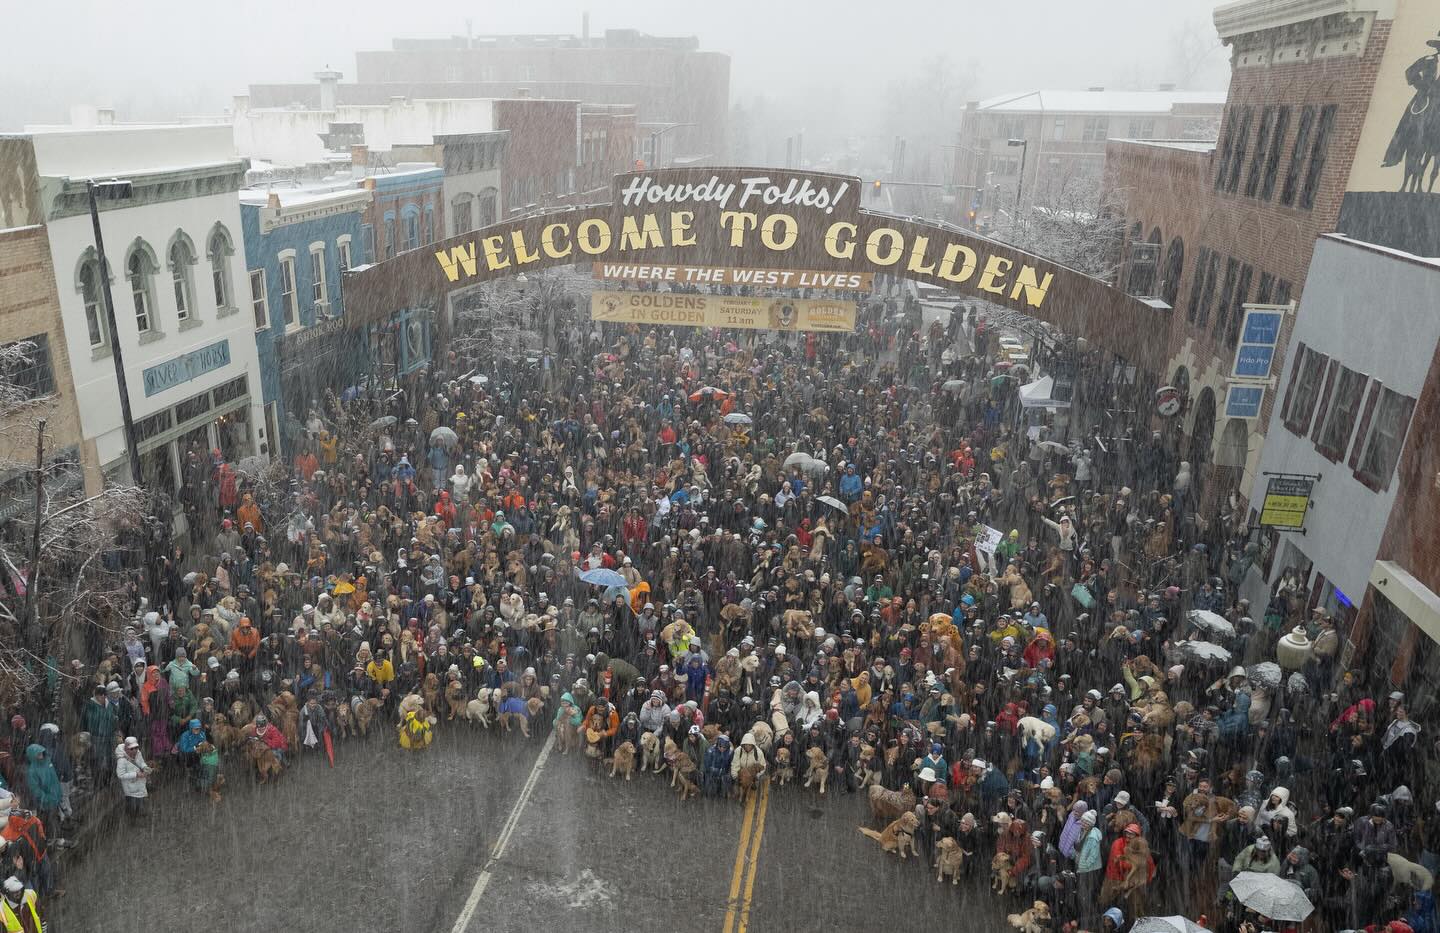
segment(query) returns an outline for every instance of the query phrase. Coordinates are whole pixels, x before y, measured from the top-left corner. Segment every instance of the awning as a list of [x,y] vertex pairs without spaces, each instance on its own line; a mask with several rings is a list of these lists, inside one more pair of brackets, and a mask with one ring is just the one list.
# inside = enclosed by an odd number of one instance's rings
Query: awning
[[1392,561],[1378,560],[1373,566],[1369,582],[1378,592],[1386,597],[1408,619],[1433,640],[1440,642],[1440,598],[1419,580]]
[[1057,409],[1070,407],[1070,402],[1058,400],[1051,397],[1054,389],[1054,379],[1049,376],[1043,376],[1034,382],[1022,385],[1018,391],[1021,404],[1026,408],[1048,408]]

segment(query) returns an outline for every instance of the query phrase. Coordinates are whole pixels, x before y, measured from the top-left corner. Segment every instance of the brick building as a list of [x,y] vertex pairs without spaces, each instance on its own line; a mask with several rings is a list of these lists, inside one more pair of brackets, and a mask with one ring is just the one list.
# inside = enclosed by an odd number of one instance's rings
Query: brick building
[[0,142],[0,160],[19,169],[0,191],[0,306],[0,347],[25,342],[28,362],[7,367],[5,381],[21,391],[27,402],[0,414],[0,534],[32,505],[37,421],[45,418],[46,457],[48,464],[47,488],[54,492],[83,485],[94,493],[102,484],[94,445],[83,440],[49,244],[38,197],[38,185],[16,183],[35,178],[34,152],[28,140],[4,140]]
[[[998,211],[1013,212],[1018,194],[1029,204],[1048,201],[1067,186],[1091,198],[1100,189],[1106,156],[1106,140],[1113,137],[1149,139],[1205,139],[1213,137],[1224,100],[1222,93],[1182,91],[1166,86],[1154,91],[1108,91],[1098,86],[1085,91],[1037,90],[1007,94],[967,104],[957,137],[952,183],[984,192],[978,199],[968,192],[956,201],[957,211],[978,203],[975,220],[987,225]],[[1025,147],[1009,145],[1011,139],[1025,141]]]
[[1362,126],[1369,111],[1380,63],[1391,33],[1394,0],[1299,0],[1281,5],[1263,0],[1243,0],[1217,7],[1213,18],[1221,39],[1232,49],[1232,77],[1216,141],[1111,140],[1106,147],[1106,187],[1110,196],[1125,203],[1127,226],[1122,284],[1134,293],[1158,296],[1175,308],[1168,340],[1169,364],[1166,378],[1187,400],[1181,415],[1163,425],[1169,440],[1202,478],[1204,503],[1211,506],[1231,491],[1249,496],[1275,394],[1268,390],[1259,420],[1221,419],[1217,414],[1234,356],[1244,302],[1281,304],[1300,298],[1316,237],[1335,230]]

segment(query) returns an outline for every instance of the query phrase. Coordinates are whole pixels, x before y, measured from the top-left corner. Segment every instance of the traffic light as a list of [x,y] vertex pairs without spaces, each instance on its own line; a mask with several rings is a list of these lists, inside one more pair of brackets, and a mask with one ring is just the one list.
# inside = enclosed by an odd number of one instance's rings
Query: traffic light
[[878,179],[873,182],[873,188],[876,194],[880,192],[882,184],[881,180]]

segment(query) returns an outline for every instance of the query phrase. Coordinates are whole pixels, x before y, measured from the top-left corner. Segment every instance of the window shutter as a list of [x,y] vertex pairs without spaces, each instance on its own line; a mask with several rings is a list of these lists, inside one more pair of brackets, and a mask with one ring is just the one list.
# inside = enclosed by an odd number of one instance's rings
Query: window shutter
[[[1359,422],[1357,433],[1347,465],[1354,471],[1356,471],[1368,440],[1368,432],[1376,406],[1384,388],[1379,380],[1375,380],[1370,383],[1369,394],[1363,409],[1363,414]],[[1356,475],[1358,480],[1359,475],[1357,470]]]
[[1294,358],[1290,378],[1287,385],[1285,397],[1282,405],[1281,418],[1282,422],[1288,423],[1289,412],[1294,396],[1299,374],[1303,365],[1306,352],[1306,347],[1303,342],[1298,344]]
[[1324,425],[1328,417],[1328,404],[1332,393],[1335,387],[1335,383],[1342,368],[1338,361],[1331,359],[1327,364],[1327,369],[1322,391],[1319,398],[1314,415],[1314,422],[1311,434],[1311,439],[1318,442]]

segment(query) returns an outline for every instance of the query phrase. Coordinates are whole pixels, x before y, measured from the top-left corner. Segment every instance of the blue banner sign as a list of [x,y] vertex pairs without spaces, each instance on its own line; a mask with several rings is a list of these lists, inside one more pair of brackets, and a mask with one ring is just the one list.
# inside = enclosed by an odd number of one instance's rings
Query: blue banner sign
[[1233,384],[1228,387],[1225,405],[1225,417],[1230,418],[1255,419],[1260,416],[1265,387],[1256,385]]
[[232,360],[228,339],[226,339],[145,369],[142,374],[146,397],[151,396],[197,378],[206,373],[228,366]]

